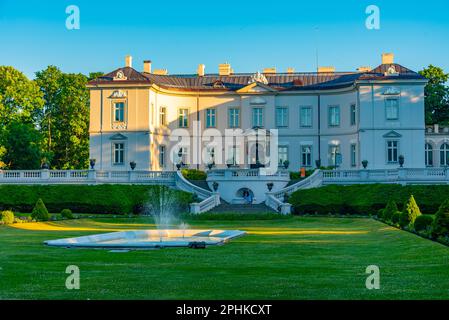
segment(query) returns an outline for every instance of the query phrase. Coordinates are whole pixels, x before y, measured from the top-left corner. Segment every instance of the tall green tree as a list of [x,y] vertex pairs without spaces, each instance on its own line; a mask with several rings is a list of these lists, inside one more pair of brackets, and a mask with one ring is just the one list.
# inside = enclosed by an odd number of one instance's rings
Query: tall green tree
[[64,169],[82,169],[88,167],[89,147],[89,92],[86,86],[89,78],[81,74],[67,74],[62,72],[57,68],[49,65],[46,69],[36,73],[36,82],[39,86],[45,98],[45,106],[39,118],[41,130],[44,134],[44,140],[45,150],[52,155],[51,168]]
[[429,81],[425,88],[425,116],[426,124],[449,124],[449,87],[445,85],[449,78],[449,75],[445,73],[442,68],[430,65],[428,67],[419,72],[422,76],[426,77]]
[[43,157],[41,145],[42,140],[39,132],[33,124],[15,121],[14,121],[9,123],[4,132],[2,140],[2,144],[6,150],[6,152],[3,158],[4,166],[8,169],[22,170],[31,169],[39,169],[41,164],[42,157]]

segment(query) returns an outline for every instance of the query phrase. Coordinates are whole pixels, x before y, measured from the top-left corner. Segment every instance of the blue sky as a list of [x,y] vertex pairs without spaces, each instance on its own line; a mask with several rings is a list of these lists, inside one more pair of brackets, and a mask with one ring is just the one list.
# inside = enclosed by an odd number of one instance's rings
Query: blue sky
[[[418,71],[429,64],[441,66],[449,73],[449,0],[414,1],[352,0],[330,1],[236,1],[232,0],[220,1],[128,1],[81,0],[61,1],[34,1],[0,0],[0,65],[12,65],[30,77],[51,63],[66,72],[110,71],[124,64],[124,55],[133,55],[135,69],[142,70],[142,61],[150,58],[153,62],[153,68],[167,68],[171,74],[182,73],[194,73],[199,62],[206,64],[206,72],[217,72],[219,62],[230,62],[235,72],[254,72],[265,67],[276,66],[279,71],[284,71],[290,66],[299,71],[314,71],[316,67],[315,53],[318,48],[320,65],[334,65],[338,71],[349,71],[363,65],[377,66],[382,52],[394,52],[397,62]],[[380,8],[381,30],[368,30],[365,26],[365,8],[372,3]],[[80,9],[81,30],[67,30],[65,26],[66,15],[65,10],[68,5],[77,5]]]

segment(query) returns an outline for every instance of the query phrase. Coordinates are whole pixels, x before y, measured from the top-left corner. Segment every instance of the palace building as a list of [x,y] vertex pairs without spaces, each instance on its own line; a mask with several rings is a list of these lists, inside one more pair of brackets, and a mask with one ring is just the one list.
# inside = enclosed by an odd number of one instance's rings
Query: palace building
[[[332,67],[321,67],[315,72],[296,72],[291,68],[281,74],[275,67],[252,73],[236,73],[228,63],[218,65],[218,73],[206,74],[204,65],[200,64],[195,74],[170,75],[167,70],[152,70],[152,61],[144,61],[141,70],[133,69],[131,56],[126,57],[125,66],[89,82],[90,96],[90,158],[96,159],[96,168],[100,170],[129,170],[129,163],[134,161],[139,170],[176,170],[176,164],[203,169],[212,161],[220,169],[228,165],[250,168],[266,155],[273,155],[271,130],[276,129],[276,163],[283,164],[289,161],[289,171],[320,166],[337,166],[342,169],[360,169],[365,159],[370,169],[397,168],[399,160],[403,155],[407,167],[420,168],[431,165],[449,164],[449,144],[441,136],[442,132],[426,129],[424,115],[424,90],[427,80],[414,71],[394,62],[394,54],[383,54],[381,64],[374,68],[362,67],[352,72],[338,72]],[[237,144],[218,143],[213,145],[203,135],[226,136],[226,132],[239,130],[244,134],[253,128],[262,142]],[[181,146],[172,137],[181,131],[188,133],[191,144]],[[445,152],[440,163],[440,149]],[[426,138],[426,132],[434,136]]]

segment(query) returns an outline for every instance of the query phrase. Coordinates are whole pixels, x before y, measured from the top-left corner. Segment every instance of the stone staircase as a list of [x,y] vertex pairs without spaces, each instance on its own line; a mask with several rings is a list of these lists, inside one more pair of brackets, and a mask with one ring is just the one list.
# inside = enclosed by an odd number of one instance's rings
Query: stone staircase
[[213,213],[229,213],[250,214],[258,214],[275,213],[277,212],[264,204],[233,204],[225,203],[223,200],[222,203],[208,212]]

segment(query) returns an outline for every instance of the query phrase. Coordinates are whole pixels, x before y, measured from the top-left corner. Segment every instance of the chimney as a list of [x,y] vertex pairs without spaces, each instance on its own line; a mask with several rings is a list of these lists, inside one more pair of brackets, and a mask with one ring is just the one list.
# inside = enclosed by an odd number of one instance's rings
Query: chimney
[[229,76],[231,73],[231,65],[229,63],[225,63],[223,64],[219,64],[219,75],[222,76]]
[[368,72],[369,72],[373,69],[371,67],[367,66],[362,66],[358,68],[357,67],[357,71],[361,73]]
[[331,66],[322,66],[324,67],[319,67],[318,69],[318,73],[334,73],[335,71],[335,67]]
[[383,53],[382,56],[382,64],[393,64],[394,62],[394,54],[392,53]]
[[270,67],[272,68],[264,68],[262,73],[267,74],[276,74],[276,68],[274,67]]
[[287,69],[287,73],[289,73],[290,74],[295,72],[295,69],[291,67],[288,67]]
[[205,65],[203,64],[199,64],[198,67],[197,72],[198,76],[202,76],[201,77],[205,75]]
[[144,63],[144,70],[142,70],[146,73],[151,73],[151,71],[152,61],[150,60],[146,60],[142,63]]
[[132,57],[131,55],[127,55],[125,58],[125,66],[127,67],[131,67],[132,69]]
[[153,74],[158,75],[168,75],[168,70],[166,69],[155,69],[153,73]]

